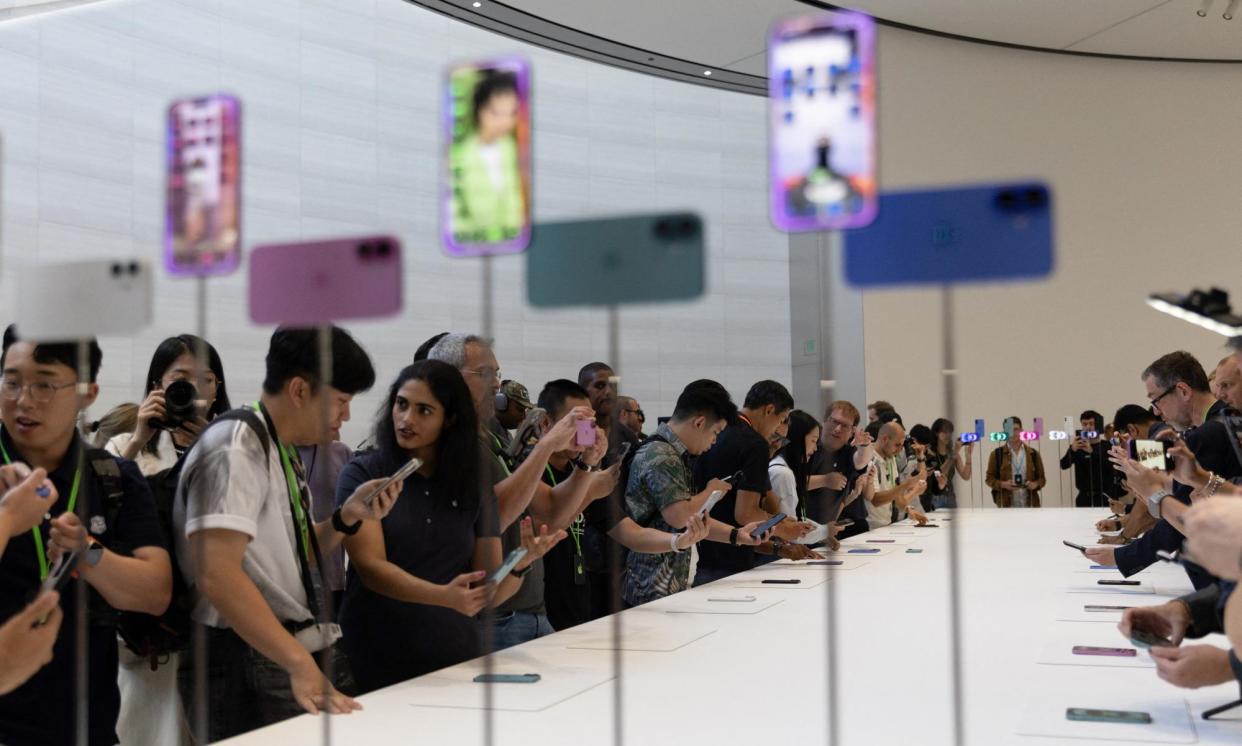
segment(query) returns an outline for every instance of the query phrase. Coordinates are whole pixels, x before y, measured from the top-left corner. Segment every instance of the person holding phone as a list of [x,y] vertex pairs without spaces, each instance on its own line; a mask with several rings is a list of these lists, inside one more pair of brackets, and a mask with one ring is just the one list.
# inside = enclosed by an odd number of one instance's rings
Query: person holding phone
[[[526,522],[522,545],[528,552],[512,573],[495,586],[484,580],[502,561],[496,498],[490,488],[483,488],[477,470],[481,453],[477,417],[469,390],[459,371],[445,363],[427,359],[404,368],[391,386],[374,426],[375,450],[357,456],[344,468],[337,486],[337,500],[344,503],[361,485],[394,473],[413,457],[423,465],[403,482],[401,496],[391,512],[380,521],[367,522],[343,540],[350,559],[346,592],[340,612],[344,646],[360,691],[368,692],[482,655],[477,615],[488,605],[506,601],[523,583],[522,573],[554,544],[555,537],[536,537]],[[410,630],[425,630],[427,634],[410,635]]]
[[1080,429],[1076,431],[1068,449],[1059,461],[1062,470],[1073,468],[1076,491],[1075,507],[1106,507],[1110,499],[1120,497],[1122,492],[1116,491],[1112,465],[1108,458],[1109,441],[1103,437],[1104,417],[1094,410],[1085,410],[1079,417]]
[[932,441],[927,448],[925,457],[930,475],[928,485],[929,500],[933,509],[956,508],[955,476],[969,482],[972,477],[972,458],[974,443],[963,443],[955,437],[955,428],[953,423],[945,418],[938,418],[931,425]]
[[[375,375],[369,356],[345,329],[330,328],[331,383],[320,380],[319,330],[281,327],[271,335],[261,396],[256,406],[219,418],[207,427],[186,456],[174,504],[173,520],[179,568],[198,594],[192,618],[207,627],[208,736],[213,742],[306,712],[346,714],[361,706],[336,687],[348,684],[337,626],[327,617],[319,572],[323,556],[368,522],[383,520],[397,500],[402,484],[394,484],[368,500],[383,479],[365,482],[325,521],[315,522],[310,514],[312,498],[297,447],[334,440],[348,417],[353,396],[372,387]],[[184,702],[194,701],[194,660],[192,650],[182,655],[178,681]],[[328,681],[319,665],[332,655],[335,681]]]
[[[730,482],[717,478],[710,479],[698,494],[692,492],[693,473],[687,461],[710,450],[737,411],[727,391],[716,381],[700,380],[688,385],[679,396],[670,422],[659,425],[655,434],[646,440],[634,455],[624,489],[626,514],[635,526],[669,535],[668,552],[661,548],[661,554],[633,550],[627,557],[621,596],[626,607],[637,606],[684,590],[688,587],[691,561],[689,549],[698,530],[695,524],[713,492],[728,493],[735,488]],[[762,521],[754,521],[740,527],[709,517],[705,517],[706,539],[724,546],[756,546],[764,539],[751,534]]]
[[[77,554],[76,578],[69,580],[60,598],[73,600],[79,582],[87,582],[91,621],[110,619],[118,610],[162,614],[172,596],[171,568],[158,516],[146,482],[134,464],[85,446],[76,428],[81,409],[97,399],[102,352],[95,340],[87,342],[86,380],[79,380],[78,344],[46,344],[24,341],[12,326],[5,330],[0,361],[0,461],[20,473],[25,468],[44,471],[53,488],[37,521],[30,501],[14,526],[28,529],[10,537],[0,562],[0,620],[29,614],[28,602],[39,592],[52,567],[64,556]],[[0,743],[59,744],[75,742],[75,713],[79,706],[89,707],[87,741],[91,746],[117,743],[116,726],[119,709],[117,632],[114,624],[92,623],[87,630],[90,702],[78,703],[74,695],[78,659],[74,632],[81,609],[73,601],[63,604],[63,620],[54,643],[52,660],[35,675],[0,698]]]
[[927,487],[927,474],[925,465],[921,464],[904,476],[898,464],[898,455],[904,451],[905,432],[901,423],[894,419],[880,426],[875,448],[875,480],[873,489],[864,494],[868,511],[867,523],[872,529],[887,526],[907,513],[919,523],[927,523],[926,516],[913,507]]
[[861,414],[853,404],[843,399],[829,403],[821,429],[821,446],[813,455],[809,466],[808,487],[806,499],[808,518],[822,524],[839,519],[854,521],[838,535],[844,538],[868,531],[866,501],[858,499],[864,494],[866,486],[859,480],[869,472],[875,455],[873,437],[859,427]]
[[1022,420],[1017,417],[1008,417],[1006,421],[1005,429],[1008,439],[994,450],[989,457],[985,481],[991,489],[994,502],[999,508],[1031,507],[1036,508],[1041,507],[1040,492],[1046,483],[1046,475],[1039,452],[1021,441]]

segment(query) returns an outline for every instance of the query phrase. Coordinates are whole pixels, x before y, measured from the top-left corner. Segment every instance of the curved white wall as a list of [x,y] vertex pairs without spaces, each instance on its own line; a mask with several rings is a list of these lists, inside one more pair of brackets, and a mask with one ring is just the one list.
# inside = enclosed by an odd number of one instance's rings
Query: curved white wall
[[[158,258],[162,207],[162,125],[165,105],[175,97],[223,89],[238,93],[244,105],[245,244],[388,230],[399,234],[407,250],[406,311],[398,321],[351,325],[377,361],[381,385],[392,378],[422,340],[439,330],[476,330],[479,320],[479,263],[441,255],[437,227],[439,73],[446,61],[517,49],[533,61],[536,213],[540,219],[688,208],[704,214],[710,251],[709,295],[699,302],[622,312],[622,366],[626,391],[638,397],[651,417],[669,412],[683,384],[703,375],[718,378],[740,398],[752,381],[770,377],[789,383],[788,242],[767,224],[764,101],[621,71],[521,44],[441,17],[399,0],[114,0],[84,8],[0,25],[0,319],[11,318],[14,286],[25,263],[82,257],[140,254]],[[550,377],[574,377],[580,365],[607,354],[603,311],[536,312],[526,307],[523,260],[496,260],[496,331],[502,371],[537,390]],[[190,284],[160,279],[156,325],[131,339],[104,339],[103,395],[93,414],[140,395],[150,354],[160,337],[194,329]],[[209,337],[221,350],[235,401],[257,394],[269,330],[247,322],[242,277],[212,283]],[[376,392],[357,403],[345,440],[360,439],[379,399]]]
[[[1231,291],[1242,306],[1242,140],[1242,66],[1101,60],[1013,51],[886,29],[880,34],[879,86],[881,175],[885,189],[1032,177],[1047,178],[1055,193],[1057,267],[1050,281],[958,290],[956,306],[959,380],[958,426],[984,416],[992,427],[1007,415],[1042,416],[1050,423],[1092,407],[1110,417],[1120,404],[1144,402],[1139,372],[1159,355],[1181,347],[1195,353],[1210,371],[1224,354],[1223,338],[1151,310],[1142,303],[1148,293],[1216,284]],[[938,292],[867,292],[864,305],[868,397],[892,400],[908,423],[929,422],[942,413]],[[1057,445],[1043,441],[1044,461],[1050,465]],[[1053,480],[1047,502],[1055,504],[1061,493]]]

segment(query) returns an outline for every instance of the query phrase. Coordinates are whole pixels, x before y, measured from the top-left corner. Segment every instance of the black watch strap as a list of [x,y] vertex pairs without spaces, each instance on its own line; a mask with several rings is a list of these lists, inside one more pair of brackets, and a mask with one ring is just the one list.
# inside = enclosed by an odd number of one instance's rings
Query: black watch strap
[[735,527],[731,530],[729,537],[729,541],[730,545],[737,545],[737,541],[739,530],[739,528]]
[[517,578],[521,578],[531,571],[533,567],[533,563],[524,568],[520,569],[515,568],[510,571],[510,575]]
[[356,534],[361,529],[362,521],[360,521],[351,526],[344,523],[341,514],[341,507],[337,507],[331,515],[331,520],[333,528],[337,531],[345,535],[351,536]]

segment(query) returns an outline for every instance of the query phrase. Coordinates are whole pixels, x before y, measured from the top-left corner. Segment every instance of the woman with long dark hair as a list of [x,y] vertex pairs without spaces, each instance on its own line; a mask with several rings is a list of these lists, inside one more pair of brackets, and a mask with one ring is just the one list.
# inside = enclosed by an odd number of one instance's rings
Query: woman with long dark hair
[[[184,334],[165,339],[156,349],[151,360],[146,379],[143,402],[139,407],[134,431],[116,436],[108,442],[107,449],[119,456],[135,461],[144,475],[150,476],[172,467],[214,417],[230,409],[221,358],[213,346],[195,335]],[[198,357],[200,347],[206,352],[207,370],[201,370]],[[165,394],[175,384],[173,400]],[[192,405],[188,411],[184,405],[188,402]]]
[[375,450],[359,455],[344,468],[337,486],[337,501],[345,501],[363,482],[391,475],[413,457],[422,460],[422,466],[405,480],[400,498],[382,522],[366,522],[343,542],[351,560],[339,619],[353,673],[361,691],[369,691],[465,661],[481,654],[476,615],[490,604],[500,604],[519,589],[524,571],[563,535],[535,537],[527,518],[522,527],[523,545],[529,552],[500,584],[484,583],[484,576],[502,563],[497,500],[484,474],[478,421],[470,391],[457,368],[436,360],[422,360],[401,370],[378,414],[374,434]]
[[954,437],[954,424],[945,418],[938,418],[931,427],[932,437],[926,452],[926,462],[928,474],[928,489],[926,494],[930,497],[933,509],[956,508],[954,476],[958,476],[967,481],[972,478],[972,463],[973,443],[963,444]]
[[769,463],[769,476],[772,488],[780,500],[780,511],[793,518],[806,520],[805,500],[809,475],[809,461],[818,448],[821,429],[819,422],[811,415],[801,410],[793,410],[790,415],[786,437],[788,442]]

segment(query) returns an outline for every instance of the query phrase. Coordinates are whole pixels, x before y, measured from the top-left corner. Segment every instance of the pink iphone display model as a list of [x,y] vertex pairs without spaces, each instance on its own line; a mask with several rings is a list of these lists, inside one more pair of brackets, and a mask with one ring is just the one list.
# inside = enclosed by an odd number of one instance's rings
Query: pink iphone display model
[[238,100],[233,95],[217,95],[174,101],[168,109],[166,139],[166,212],[164,246],[166,268],[175,275],[201,276],[227,274],[239,268],[241,254],[240,149],[240,109]]
[[442,195],[442,234],[446,252],[459,257],[521,252],[527,247],[531,236],[531,186],[530,67],[523,58],[507,57],[454,65],[446,72],[443,128],[444,168]]
[[282,324],[315,326],[350,320],[378,318],[394,315],[401,310],[403,277],[400,242],[392,236],[366,236],[353,238],[267,245],[254,248],[250,255],[249,288],[249,307],[251,320],[260,324]]
[[591,420],[578,420],[576,424],[577,429],[576,436],[576,445],[585,447],[595,445],[597,436],[595,422]]
[[1085,646],[1080,645],[1072,648],[1073,655],[1093,656],[1116,657],[1137,657],[1137,651],[1133,648],[1119,648],[1107,647]]
[[867,15],[849,12],[832,12],[778,22],[772,28],[768,46],[770,170],[770,218],[776,229],[787,231],[813,231],[863,227],[875,220],[878,207],[875,120],[875,22]]

